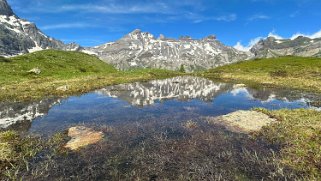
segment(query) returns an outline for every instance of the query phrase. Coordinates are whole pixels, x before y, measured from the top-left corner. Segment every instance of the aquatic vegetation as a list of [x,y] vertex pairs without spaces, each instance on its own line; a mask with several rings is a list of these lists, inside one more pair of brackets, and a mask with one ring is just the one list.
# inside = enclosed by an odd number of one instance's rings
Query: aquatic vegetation
[[33,137],[29,136],[25,137],[20,136],[19,134],[13,131],[5,131],[0,133],[0,179],[16,180],[22,176],[18,176],[29,170],[29,165],[34,161],[38,159],[41,154],[44,156],[49,156],[50,154],[54,154],[61,150],[61,146],[65,140],[65,136],[59,133],[54,136],[49,140],[42,139],[37,137]]
[[[149,120],[141,122],[127,122],[114,127],[111,130],[109,126],[102,126],[101,130],[109,138],[95,144],[82,148],[76,152],[64,151],[62,143],[66,143],[65,134],[56,136],[33,157],[29,157],[25,161],[18,164],[19,170],[13,169],[6,170],[7,175],[2,175],[2,178],[6,178],[14,176],[23,180],[56,178],[61,180],[68,179],[95,180],[99,179],[118,180],[198,180],[210,179],[239,180],[256,180],[265,179],[269,180],[302,178],[305,176],[299,172],[283,165],[280,161],[280,156],[276,150],[263,142],[253,139],[247,135],[237,133],[233,133],[221,128],[213,125],[207,124],[205,120],[192,120],[199,126],[192,129],[186,129],[183,124],[189,121],[176,122],[169,119]],[[99,125],[96,125],[95,130],[99,130]]]
[[198,123],[194,121],[190,120],[186,121],[188,122],[183,123],[183,127],[187,129],[194,129],[198,127]]

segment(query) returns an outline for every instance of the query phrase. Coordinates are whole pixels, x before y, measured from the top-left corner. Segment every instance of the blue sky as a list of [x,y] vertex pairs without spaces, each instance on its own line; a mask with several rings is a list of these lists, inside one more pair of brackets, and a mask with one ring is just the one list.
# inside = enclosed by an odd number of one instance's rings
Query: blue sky
[[84,46],[90,46],[97,45],[116,40],[135,29],[140,29],[151,33],[157,36],[163,33],[166,37],[177,38],[182,35],[189,35],[195,38],[201,38],[211,34],[216,35],[219,40],[228,45],[234,46],[238,42],[246,46],[252,41],[258,37],[265,37],[269,34],[278,35],[287,38],[291,37],[295,34],[300,33],[311,36],[321,30],[321,0],[27,0],[8,0],[16,14],[20,17],[36,23],[39,28],[48,35],[66,42],[76,42]]

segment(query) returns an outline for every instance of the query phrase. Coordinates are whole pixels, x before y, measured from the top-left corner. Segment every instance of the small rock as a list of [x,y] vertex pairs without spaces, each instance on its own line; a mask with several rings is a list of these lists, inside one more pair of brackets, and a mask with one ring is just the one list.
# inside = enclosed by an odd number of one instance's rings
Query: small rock
[[235,89],[241,88],[245,88],[247,86],[244,84],[236,84],[232,87]]
[[262,127],[266,126],[272,123],[276,122],[276,120],[263,113],[254,111],[237,111],[223,116],[217,117],[210,117],[206,120],[210,123],[222,125],[224,126],[229,130],[233,132],[248,133],[258,131],[262,129]]
[[41,71],[39,68],[34,68],[28,71],[28,73],[30,73],[38,75],[42,72]]
[[97,132],[89,128],[82,126],[75,126],[77,127],[73,127],[69,128],[68,132],[68,136],[71,137],[71,140],[64,146],[72,150],[77,150],[80,148],[85,147],[89,145],[94,144],[101,140],[102,140],[103,136],[104,136],[102,132]]
[[70,88],[69,87],[68,85],[64,85],[59,87],[55,90],[65,92],[66,91]]

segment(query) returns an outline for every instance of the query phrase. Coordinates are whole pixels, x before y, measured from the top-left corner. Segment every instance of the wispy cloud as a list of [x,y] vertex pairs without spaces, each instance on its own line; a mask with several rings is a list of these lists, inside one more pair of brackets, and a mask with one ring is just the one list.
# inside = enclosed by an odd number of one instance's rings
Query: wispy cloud
[[272,17],[262,14],[256,14],[248,18],[248,21],[252,21],[263,20],[267,20],[271,18]]
[[215,17],[214,20],[221,21],[227,21],[225,22],[235,21],[237,19],[237,15],[235,14],[228,14],[230,15],[218,16],[220,17]]
[[297,33],[296,33],[293,35],[292,35],[290,39],[294,39],[300,36],[308,37],[309,38],[313,39],[317,38],[321,38],[321,30],[318,30],[320,31],[311,34]]
[[[309,38],[313,39],[317,38],[321,38],[321,30],[320,30],[316,32],[311,34],[297,33],[293,34],[291,37],[287,38],[284,37],[279,35],[274,30],[269,33],[268,33],[267,37],[272,37],[276,39],[291,39],[293,40],[300,36],[308,37]],[[251,39],[249,43],[247,45],[243,45],[240,41],[235,44],[234,47],[235,48],[238,50],[243,51],[248,51],[257,43],[261,40],[267,38],[265,37],[256,37],[258,38]]]
[[189,19],[193,21],[193,23],[199,23],[207,21],[221,21],[228,22],[235,21],[237,19],[237,15],[233,13],[224,15],[213,16],[211,17],[201,16],[203,15],[189,13],[184,17],[187,19]]
[[275,33],[275,31],[270,32],[268,35],[268,37],[273,37],[277,39],[289,39],[293,40],[300,36],[302,36],[310,38],[310,39],[321,38],[321,30],[318,31],[314,33],[308,34],[310,33],[303,33],[297,32],[299,33],[295,33],[289,37],[284,37],[279,35]]
[[[186,7],[192,10],[202,10],[203,6],[201,2],[188,0],[182,0],[178,2],[170,0],[144,1],[131,1],[109,0],[97,0],[93,3],[86,3],[82,2],[72,3],[73,1],[68,2],[60,0],[55,1],[43,0],[31,0],[26,2],[24,6],[16,6],[22,11],[26,13],[42,12],[49,13],[75,12],[78,13],[94,13],[117,14],[175,14],[182,13]],[[11,0],[14,2],[16,0]]]
[[250,41],[246,46],[242,45],[242,43],[240,41],[235,44],[237,45],[234,45],[234,48],[241,51],[248,51],[256,44],[265,37],[257,37],[255,38],[250,40]]
[[84,28],[97,27],[97,25],[95,25],[87,23],[64,23],[60,24],[55,24],[42,26],[41,29],[45,30],[60,29],[67,29]]
[[[157,13],[170,13],[173,11],[169,11],[170,8],[161,4],[147,4],[143,5],[139,4],[126,5],[116,4],[101,5],[87,4],[76,5],[72,4],[74,5],[65,5],[60,7],[54,11],[52,12],[81,12],[96,13],[117,14],[133,14],[138,13],[142,14]],[[154,7],[156,6],[157,8]]]

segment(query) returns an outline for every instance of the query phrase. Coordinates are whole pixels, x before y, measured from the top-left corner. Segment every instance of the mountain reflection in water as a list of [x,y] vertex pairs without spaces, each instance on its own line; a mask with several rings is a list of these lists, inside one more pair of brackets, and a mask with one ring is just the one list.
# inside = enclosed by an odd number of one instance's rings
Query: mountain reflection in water
[[150,119],[169,119],[179,121],[189,119],[196,119],[203,116],[217,116],[229,113],[238,110],[248,110],[256,107],[260,107],[270,109],[276,109],[287,108],[291,109],[300,108],[315,108],[309,103],[320,102],[320,96],[293,90],[264,88],[256,89],[246,87],[243,85],[238,85],[216,82],[203,78],[188,76],[160,80],[156,80],[148,82],[140,82],[111,86],[77,97],[72,97],[62,100],[53,98],[31,103],[0,103],[0,129],[12,129],[36,132],[58,131],[66,129],[71,125],[88,123],[93,124],[115,124],[128,121],[136,121]]

